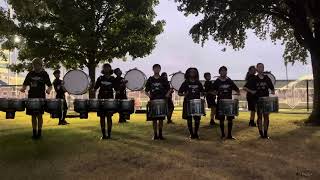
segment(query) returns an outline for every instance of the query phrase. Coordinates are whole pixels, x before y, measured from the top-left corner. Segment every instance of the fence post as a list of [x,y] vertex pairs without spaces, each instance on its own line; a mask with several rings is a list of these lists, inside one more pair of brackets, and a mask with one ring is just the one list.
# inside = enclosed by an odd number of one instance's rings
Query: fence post
[[306,80],[307,96],[307,110],[309,113],[309,80]]

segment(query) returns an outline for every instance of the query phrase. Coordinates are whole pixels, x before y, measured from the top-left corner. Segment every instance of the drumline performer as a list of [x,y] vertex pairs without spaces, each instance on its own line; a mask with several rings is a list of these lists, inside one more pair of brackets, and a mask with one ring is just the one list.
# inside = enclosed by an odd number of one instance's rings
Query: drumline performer
[[[49,77],[48,73],[44,70],[43,65],[43,61],[37,58],[32,61],[33,70],[28,73],[23,83],[23,87],[19,90],[23,93],[27,90],[26,89],[29,85],[28,98],[38,98],[45,99],[46,97],[46,93],[49,95],[52,89],[52,84]],[[42,134],[43,119],[42,115],[44,114],[44,109],[40,112],[35,113],[27,109],[26,114],[32,116],[32,120],[33,134],[32,139],[37,139],[41,138]],[[48,89],[45,89],[47,85]]]
[[[173,89],[171,87],[171,90],[168,99],[167,97],[168,108],[167,123],[169,124],[173,124],[172,117],[172,116],[174,109],[174,104],[172,98]],[[168,84],[170,84],[168,80],[168,77],[166,72],[163,72],[161,75],[162,78],[166,81],[167,81]]]
[[[114,74],[116,75],[114,82],[115,86],[114,88],[116,92],[115,95],[115,99],[129,99],[127,98],[126,89],[126,85],[127,81],[122,77],[121,78],[122,72],[119,68],[117,68],[114,70]],[[119,113],[119,123],[124,123],[128,122],[125,120],[130,119],[130,114],[129,116],[128,114],[129,117],[128,117],[124,114],[123,113]]]
[[216,94],[217,94],[217,110],[216,119],[220,120],[221,139],[225,139],[224,122],[226,118],[228,122],[228,130],[227,139],[230,139],[235,140],[235,139],[232,135],[233,119],[236,117],[232,116],[228,116],[226,117],[219,112],[219,100],[222,99],[232,99],[232,91],[236,91],[238,95],[239,93],[240,95],[240,91],[239,89],[233,81],[228,77],[227,76],[227,67],[223,66],[219,68],[219,72],[220,76],[218,78],[213,84],[213,89]]
[[206,98],[208,109],[209,107],[211,111],[210,118],[210,126],[212,126],[216,125],[215,121],[216,107],[216,100],[215,102],[216,97],[212,92],[212,86],[213,84],[211,80],[211,74],[208,72],[204,73],[205,82],[204,85],[205,98]]
[[[98,98],[99,99],[114,99],[113,88],[114,90],[115,84],[115,78],[112,76],[113,72],[112,68],[110,64],[104,64],[101,71],[102,75],[98,78],[94,87],[95,92],[99,89]],[[109,139],[111,138],[112,124],[112,117],[114,112],[107,112],[101,111],[96,114],[100,117],[100,123],[102,135],[101,140]],[[106,124],[105,120],[107,117],[107,136],[106,133],[106,127],[105,129]]]
[[[269,89],[271,90],[271,94],[275,94],[275,89],[273,84],[271,80],[268,76],[264,74],[264,64],[262,63],[258,63],[256,67],[258,74],[257,76],[249,81],[248,84],[250,84],[251,90],[248,86],[245,90],[251,93],[256,95],[257,98],[264,97],[268,97],[269,95]],[[261,138],[269,139],[268,133],[269,123],[269,113],[262,112],[262,109],[258,108],[257,110],[258,118],[257,122],[258,124],[259,133]],[[262,119],[264,119],[264,121],[262,124]]]
[[[203,86],[200,81],[199,78],[199,73],[197,69],[195,68],[188,68],[185,74],[185,80],[182,84],[178,92],[179,96],[184,96],[183,107],[183,111],[182,118],[186,120],[187,120],[187,124],[190,135],[190,139],[200,139],[198,131],[199,131],[201,116],[188,116],[187,113],[187,105],[188,101],[194,99],[198,99],[202,96],[204,91]],[[194,123],[195,125],[194,130],[192,124],[192,119],[194,119]]]
[[[155,64],[154,66],[153,64],[153,69],[154,75],[150,77],[149,78],[146,83],[145,90],[146,95],[148,96],[150,100],[163,99],[167,99],[170,95],[171,92],[169,83],[163,79],[160,75],[161,67],[159,64]],[[154,133],[153,140],[158,140],[156,139],[164,140],[163,133],[162,134],[163,124],[163,120],[166,118],[164,117],[153,118],[149,116],[149,112],[147,112],[147,121],[153,121],[153,127]],[[146,105],[149,106],[149,105],[150,104]]]
[[64,81],[60,80],[60,74],[61,74],[60,70],[55,70],[53,73],[56,79],[53,82],[54,89],[56,93],[56,99],[62,99],[64,104],[63,105],[63,109],[61,109],[59,120],[58,126],[59,125],[65,125],[70,124],[65,120],[67,113],[67,108],[68,110],[67,103],[65,97],[66,90],[64,89],[63,82]]
[[245,80],[246,80],[246,83],[243,89],[248,92],[247,93],[246,96],[248,104],[248,109],[250,112],[250,117],[249,126],[254,127],[256,127],[255,118],[256,108],[257,98],[255,94],[251,93],[252,92],[247,90],[250,89],[254,89],[255,84],[251,83],[256,77],[256,67],[254,66],[250,66],[247,73]]

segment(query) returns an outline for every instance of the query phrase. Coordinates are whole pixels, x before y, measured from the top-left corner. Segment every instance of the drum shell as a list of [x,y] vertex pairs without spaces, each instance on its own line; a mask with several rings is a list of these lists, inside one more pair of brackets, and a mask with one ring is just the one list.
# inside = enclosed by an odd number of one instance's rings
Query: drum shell
[[203,99],[192,99],[187,102],[187,116],[201,116],[205,115],[205,100]]
[[74,111],[79,113],[88,112],[88,101],[84,99],[75,99],[74,102]]
[[25,105],[26,107],[25,102],[25,100],[23,99],[10,99],[9,102],[9,107],[10,111],[11,109],[15,111],[25,111]]
[[220,99],[219,102],[218,113],[219,115],[230,116],[238,116],[239,114],[239,100],[237,99]]
[[46,99],[35,98],[31,98],[33,99],[27,99],[25,105],[26,103],[26,109],[31,110],[29,111],[40,112],[44,110],[45,100]]
[[64,101],[63,99],[50,99],[46,100],[46,112],[59,112],[63,109],[62,108]]
[[126,112],[131,114],[134,113],[134,108],[135,102],[134,100],[122,99],[123,100],[119,100],[119,112]]
[[0,101],[0,110],[3,111],[7,111],[9,108],[9,99],[5,98],[1,98]]
[[275,112],[275,113],[279,112],[279,102],[278,97],[260,97],[258,100],[258,111],[262,113],[270,113]]
[[118,110],[119,106],[119,101],[116,99],[100,99],[100,107],[101,111],[109,111],[116,112]]
[[149,111],[148,113],[149,117],[154,118],[165,118],[167,116],[168,112],[168,110],[167,101],[163,99],[155,99],[157,100],[153,100],[149,101],[149,105],[148,109]]
[[100,103],[101,105],[100,101],[102,100],[98,99],[89,99],[88,102],[88,108],[89,112],[99,112],[100,110]]

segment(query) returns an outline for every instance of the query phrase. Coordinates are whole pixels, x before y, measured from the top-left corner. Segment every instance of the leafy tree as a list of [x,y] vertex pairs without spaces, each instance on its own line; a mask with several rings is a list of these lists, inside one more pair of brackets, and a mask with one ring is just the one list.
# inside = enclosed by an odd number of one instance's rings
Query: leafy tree
[[[156,44],[156,36],[163,32],[164,21],[155,21],[156,15],[153,8],[158,4],[158,0],[56,0],[8,0],[15,13],[14,17],[9,23],[15,22],[15,32],[24,38],[24,43],[20,48],[19,59],[22,63],[12,68],[16,70],[21,70],[27,67],[31,60],[36,57],[43,58],[47,67],[56,68],[62,65],[69,69],[82,68],[87,67],[92,82],[95,82],[96,67],[99,63],[110,62],[117,58],[123,58],[129,55],[134,59],[139,57],[143,57],[151,53]],[[91,90],[90,98],[94,98],[94,94]],[[2,25],[0,25],[0,29],[3,29]]]
[[174,0],[179,3],[178,10],[183,12],[187,16],[191,14],[198,16],[201,15],[201,20],[191,28],[190,33],[193,39],[197,43],[204,43],[211,38],[220,43],[232,46],[236,50],[244,48],[248,30],[249,29],[254,31],[256,36],[263,40],[269,36],[273,42],[280,40],[285,46],[283,57],[286,63],[292,63],[299,61],[306,63],[307,57],[311,55],[314,81],[314,90],[313,111],[309,118],[308,122],[320,125],[320,10],[320,0]]

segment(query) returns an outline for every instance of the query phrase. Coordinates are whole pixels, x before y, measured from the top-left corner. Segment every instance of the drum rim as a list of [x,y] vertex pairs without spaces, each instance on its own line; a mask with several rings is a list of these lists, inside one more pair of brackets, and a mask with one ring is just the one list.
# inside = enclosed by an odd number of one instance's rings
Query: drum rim
[[134,70],[140,72],[142,75],[143,73],[144,78],[144,82],[142,87],[138,89],[130,89],[130,88],[126,86],[126,88],[132,91],[140,91],[144,89],[146,83],[147,77],[144,72],[143,72],[140,70],[136,68],[132,69],[131,69],[127,71],[124,77],[125,80],[128,80],[126,78],[129,72],[134,71]]
[[84,92],[79,93],[75,93],[69,92],[66,88],[66,90],[69,94],[76,95],[82,95],[86,93],[90,87],[90,79],[88,75],[82,70],[72,69],[74,70],[69,70],[64,76],[62,81],[64,82],[65,81],[65,77],[70,73],[74,71],[77,71],[82,73],[87,77],[88,81],[88,86]]
[[[183,74],[183,76],[186,74],[180,71],[177,71],[179,72],[174,73],[171,75],[170,84],[173,89],[177,91],[180,89],[177,89],[177,88],[173,86],[172,82],[172,78],[176,75],[179,74]],[[180,88],[180,87],[179,86],[179,88]]]

